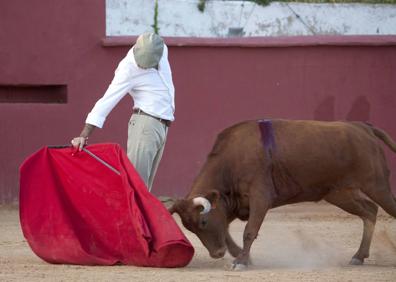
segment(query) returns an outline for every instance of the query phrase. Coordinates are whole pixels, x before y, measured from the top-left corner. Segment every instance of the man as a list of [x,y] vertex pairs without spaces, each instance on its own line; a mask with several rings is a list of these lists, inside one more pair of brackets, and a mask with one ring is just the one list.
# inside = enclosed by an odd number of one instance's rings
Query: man
[[119,63],[112,81],[103,97],[99,99],[87,117],[85,125],[79,137],[75,137],[71,142],[74,147],[80,150],[87,144],[87,140],[95,128],[102,128],[106,117],[121,99],[127,94],[132,96],[134,103],[132,116],[129,122],[128,129],[127,156],[134,165],[150,191],[163,152],[169,126],[174,119],[174,88],[170,66],[168,60],[168,50],[161,37],[153,33],[144,33],[138,37],[136,43],[129,51],[125,58]]

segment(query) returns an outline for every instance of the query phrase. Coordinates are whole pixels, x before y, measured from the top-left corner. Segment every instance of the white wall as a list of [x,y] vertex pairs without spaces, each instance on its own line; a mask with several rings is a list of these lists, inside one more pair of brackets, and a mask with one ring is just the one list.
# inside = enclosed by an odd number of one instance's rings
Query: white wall
[[[396,34],[396,5],[368,4],[315,4],[275,2],[265,7],[246,1],[229,1],[211,0],[207,1],[205,12],[201,13],[197,8],[198,0],[158,0],[159,8],[158,24],[161,36],[210,37],[229,37],[229,28],[236,27],[243,27],[244,36],[273,36],[327,34],[351,35]],[[154,0],[106,0],[106,35],[110,36],[119,35],[136,35],[152,29],[154,14]],[[294,12],[298,13],[299,19]]]

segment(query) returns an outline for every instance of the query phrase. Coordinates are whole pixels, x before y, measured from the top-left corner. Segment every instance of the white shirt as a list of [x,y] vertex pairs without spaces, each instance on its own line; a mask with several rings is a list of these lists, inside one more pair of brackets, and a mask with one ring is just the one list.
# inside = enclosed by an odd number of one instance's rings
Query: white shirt
[[156,117],[172,121],[174,120],[175,103],[174,100],[174,88],[170,66],[168,60],[168,50],[166,44],[163,51],[163,55],[159,63],[158,70],[154,68],[146,69],[139,68],[135,61],[133,53],[133,46],[129,51],[125,58],[121,60],[117,68],[113,79],[103,97],[97,101],[95,105],[87,117],[86,123],[102,128],[107,116],[122,98],[127,94],[132,96],[134,103],[134,108],[138,108],[147,113]]

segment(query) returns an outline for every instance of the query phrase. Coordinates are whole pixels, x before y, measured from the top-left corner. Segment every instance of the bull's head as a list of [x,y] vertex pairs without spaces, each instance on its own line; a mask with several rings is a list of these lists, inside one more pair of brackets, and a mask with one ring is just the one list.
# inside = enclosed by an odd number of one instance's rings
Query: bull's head
[[178,199],[169,210],[173,214],[174,212],[178,213],[181,218],[183,224],[187,229],[196,234],[201,241],[208,250],[211,257],[216,258],[223,257],[227,248],[226,246],[225,237],[228,226],[226,214],[224,209],[220,203],[219,198],[219,191],[214,190],[204,195],[189,199]]

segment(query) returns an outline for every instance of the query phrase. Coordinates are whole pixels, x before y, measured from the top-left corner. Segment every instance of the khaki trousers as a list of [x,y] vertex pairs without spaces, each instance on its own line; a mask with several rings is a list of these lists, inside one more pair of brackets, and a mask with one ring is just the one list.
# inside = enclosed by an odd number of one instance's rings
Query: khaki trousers
[[158,120],[149,116],[141,114],[133,114],[129,122],[128,129],[127,154],[129,159],[135,167],[148,188],[150,192],[151,190],[154,178],[158,168],[158,166],[162,157],[168,131],[168,127]]

